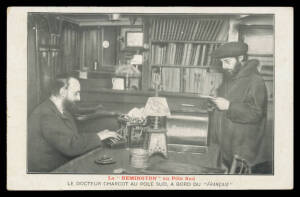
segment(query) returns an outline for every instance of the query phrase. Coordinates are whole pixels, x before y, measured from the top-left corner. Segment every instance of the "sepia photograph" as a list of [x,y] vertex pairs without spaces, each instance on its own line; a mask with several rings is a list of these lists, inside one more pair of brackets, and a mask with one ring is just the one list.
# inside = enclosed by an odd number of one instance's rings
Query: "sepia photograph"
[[[23,156],[25,169],[24,176],[48,176],[104,175],[104,182],[82,182],[68,181],[67,185],[86,186],[90,184],[98,190],[102,186],[110,187],[127,186],[132,181],[136,181],[136,187],[176,189],[176,186],[191,188],[215,186],[222,183],[208,182],[211,174],[216,178],[231,177],[274,177],[276,165],[275,160],[275,101],[277,102],[275,83],[275,67],[288,65],[275,65],[277,56],[275,32],[277,18],[275,13],[229,11],[222,13],[217,11],[201,12],[201,9],[193,12],[172,12],[172,8],[163,12],[148,12],[141,9],[115,12],[99,8],[102,12],[64,8],[57,10],[26,11],[26,50],[24,67],[27,80],[23,82],[26,89],[26,102],[24,137],[26,142]],[[198,175],[202,175],[207,181],[197,180]],[[223,181],[222,186],[230,187],[231,183]]]

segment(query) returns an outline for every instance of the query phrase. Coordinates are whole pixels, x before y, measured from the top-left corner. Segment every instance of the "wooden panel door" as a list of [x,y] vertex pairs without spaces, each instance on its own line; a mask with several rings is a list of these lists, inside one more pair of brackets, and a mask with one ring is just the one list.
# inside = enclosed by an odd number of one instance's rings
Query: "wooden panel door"
[[102,61],[102,50],[101,52],[102,47],[99,47],[99,43],[101,42],[102,38],[102,29],[100,28],[83,28],[85,29],[81,29],[81,53],[80,57],[81,67],[88,67],[93,70],[93,65],[94,61],[98,61],[100,64]]
[[[118,33],[117,28],[119,27],[108,26],[106,27],[101,27],[81,28],[81,50],[80,57],[81,67],[88,67],[92,70],[94,70],[93,67],[94,62],[97,61],[99,64],[99,66],[110,66],[116,64],[117,50],[117,37]],[[108,47],[103,47],[103,42],[106,41]]]
[[109,47],[107,48],[103,48],[103,43],[102,41],[101,45],[103,49],[103,61],[102,65],[116,65],[116,61],[117,49],[116,44],[117,46],[117,27],[112,26],[108,26],[103,28],[103,41],[108,41],[109,43]]

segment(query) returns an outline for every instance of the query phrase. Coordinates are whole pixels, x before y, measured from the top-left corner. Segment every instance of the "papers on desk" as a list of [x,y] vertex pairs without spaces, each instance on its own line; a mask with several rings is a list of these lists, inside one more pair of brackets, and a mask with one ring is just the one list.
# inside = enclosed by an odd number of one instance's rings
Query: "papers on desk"
[[127,115],[132,118],[145,119],[146,117],[144,113],[144,108],[133,108],[133,109],[129,111]]
[[85,71],[80,71],[79,74],[79,78],[82,79],[87,79],[88,77],[88,73]]
[[204,98],[211,99],[215,99],[217,97],[206,95],[199,95],[199,97]]

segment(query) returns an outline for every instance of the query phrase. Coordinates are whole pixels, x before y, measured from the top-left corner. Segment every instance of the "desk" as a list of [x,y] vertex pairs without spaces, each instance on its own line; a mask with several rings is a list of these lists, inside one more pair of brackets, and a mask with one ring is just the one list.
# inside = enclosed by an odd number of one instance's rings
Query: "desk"
[[[126,170],[126,174],[171,174],[170,172],[164,171],[154,170],[156,171],[148,171],[136,169],[129,165],[129,150],[124,148],[120,149],[116,149],[104,148],[100,147],[79,157],[74,159],[53,171],[52,173],[77,174],[113,174],[113,171],[118,168],[122,168]],[[204,174],[211,168],[215,168],[217,164],[216,165],[218,154],[218,147],[210,146],[205,154],[182,153],[174,152],[169,152],[169,159],[165,160],[159,155],[154,156],[149,159],[149,164],[151,165],[160,164],[171,170],[175,170],[169,167],[169,165],[173,165],[177,163],[182,164],[181,167],[185,165],[190,167],[185,169],[184,173],[180,172],[179,173],[173,172],[172,174]],[[116,163],[108,165],[100,165],[93,162],[98,158],[104,155],[112,156]],[[209,168],[202,168],[204,167],[211,167]]]

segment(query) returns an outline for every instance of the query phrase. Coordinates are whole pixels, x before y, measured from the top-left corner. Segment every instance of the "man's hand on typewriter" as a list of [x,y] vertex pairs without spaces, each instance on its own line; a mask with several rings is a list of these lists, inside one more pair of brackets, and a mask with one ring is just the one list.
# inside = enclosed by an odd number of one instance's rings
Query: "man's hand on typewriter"
[[111,113],[112,116],[121,116],[123,114],[121,112],[113,111]]
[[118,140],[122,139],[122,136],[116,132],[114,131],[107,130],[103,130],[103,131],[98,132],[98,134],[97,134],[101,141],[108,139],[109,139],[114,142],[118,141]]

